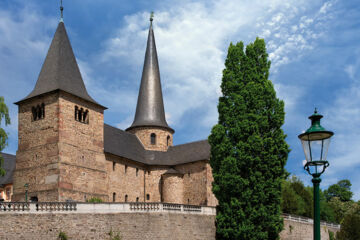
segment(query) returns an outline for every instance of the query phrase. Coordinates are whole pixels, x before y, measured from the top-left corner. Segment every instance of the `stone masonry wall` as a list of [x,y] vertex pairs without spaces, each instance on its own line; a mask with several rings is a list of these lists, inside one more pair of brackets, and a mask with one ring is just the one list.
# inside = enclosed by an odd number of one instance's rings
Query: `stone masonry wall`
[[167,203],[175,203],[182,204],[183,202],[183,176],[178,174],[166,174],[162,176],[162,193],[163,201]]
[[207,196],[207,182],[206,161],[200,161],[198,162],[194,162],[175,166],[175,169],[180,172],[184,173],[183,180],[184,191],[183,198],[183,204],[200,205],[207,205],[208,201]]
[[[39,213],[35,214],[23,213],[1,213],[1,221],[5,223],[0,225],[0,239],[8,240],[27,239],[56,239],[60,231],[64,231],[69,238],[78,240],[85,239],[109,239],[108,233],[112,231],[120,233],[124,240],[144,240],[148,239],[167,240],[179,240],[183,239],[190,240],[215,240],[215,215],[204,215],[163,212],[161,213]],[[284,220],[284,229],[280,235],[280,240],[313,240],[312,224]],[[329,240],[329,231],[336,233],[338,229],[321,226],[321,240]]]
[[[164,128],[154,127],[137,127],[135,128],[130,130],[131,133],[135,134],[143,145],[145,149],[149,150],[162,151],[167,151],[168,147],[173,145],[173,134],[168,130]],[[152,133],[156,133],[156,144],[151,144],[151,137],[150,137]],[[170,137],[168,142],[167,138]]]
[[105,214],[64,214],[47,213],[43,214],[1,214],[1,221],[5,223],[0,225],[0,239],[6,240],[29,239],[29,240],[38,239],[55,240],[61,231],[65,232],[69,238],[79,240],[84,239],[88,240],[93,239],[110,239],[108,234],[111,230],[120,233],[124,240],[171,240],[180,240],[184,239],[189,240],[210,240],[215,239],[215,234],[214,215],[179,214],[171,213],[127,213]]
[[[281,240],[313,240],[313,225],[309,223],[296,222],[287,220],[284,220],[284,230],[281,232],[280,237]],[[321,239],[324,240],[329,240],[329,231],[332,231],[336,236],[336,232],[340,230],[338,229],[329,227],[321,225]]]
[[[14,174],[14,190],[13,201],[24,201],[25,191],[24,187],[25,183],[29,184],[28,192],[30,197],[36,195],[44,201],[53,201],[57,200],[57,188],[59,171],[58,167],[59,157],[58,155],[59,151],[58,147],[59,131],[58,125],[59,119],[59,93],[51,93],[40,97],[36,97],[19,105],[18,116],[18,150],[16,156],[16,168]],[[45,118],[35,121],[32,118],[32,108],[43,103],[45,104]]]
[[[59,201],[64,201],[69,199],[79,201],[83,201],[88,198],[95,197],[101,198],[105,201],[109,201],[106,187],[107,179],[107,173],[103,142],[104,135],[103,130],[104,126],[103,117],[103,108],[92,103],[90,103],[67,93],[61,91],[59,101],[59,153],[60,163],[59,168],[60,172],[59,179]],[[88,111],[88,124],[75,120],[75,106]]]

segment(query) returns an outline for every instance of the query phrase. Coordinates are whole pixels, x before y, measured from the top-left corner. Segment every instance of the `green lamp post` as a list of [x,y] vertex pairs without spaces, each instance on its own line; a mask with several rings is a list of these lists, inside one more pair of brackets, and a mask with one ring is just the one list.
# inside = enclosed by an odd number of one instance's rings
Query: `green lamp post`
[[314,240],[320,240],[320,204],[319,187],[321,180],[320,176],[325,170],[329,165],[329,163],[326,159],[329,145],[330,143],[330,139],[334,134],[333,132],[325,130],[320,124],[320,120],[323,116],[317,113],[317,109],[315,109],[314,114],[309,117],[311,121],[311,127],[303,133],[298,136],[301,141],[302,145],[305,155],[306,160],[304,160],[304,168],[309,174],[313,176],[312,180],[314,187]]

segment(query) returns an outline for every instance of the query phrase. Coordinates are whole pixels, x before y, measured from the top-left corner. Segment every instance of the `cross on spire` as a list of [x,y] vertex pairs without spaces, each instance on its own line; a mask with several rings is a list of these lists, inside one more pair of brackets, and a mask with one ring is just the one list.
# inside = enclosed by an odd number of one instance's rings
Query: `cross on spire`
[[152,11],[150,15],[150,20],[152,23],[154,16],[154,12]]
[[63,0],[60,0],[60,5],[61,17],[60,22],[63,22],[63,11],[64,9],[63,4]]

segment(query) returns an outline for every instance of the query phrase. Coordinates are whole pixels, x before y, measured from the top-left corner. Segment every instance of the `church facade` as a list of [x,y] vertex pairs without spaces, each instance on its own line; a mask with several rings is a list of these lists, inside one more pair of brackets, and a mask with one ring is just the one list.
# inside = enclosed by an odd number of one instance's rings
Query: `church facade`
[[209,164],[210,146],[206,140],[173,146],[174,131],[166,122],[154,33],[151,19],[141,82],[134,121],[125,131],[104,123],[104,112],[106,108],[94,100],[88,93],[82,78],[63,21],[59,23],[34,89],[28,96],[16,103],[18,107],[18,146],[15,169],[13,173],[13,190],[12,201],[25,201],[25,191],[29,199],[36,201],[85,201],[95,197],[107,202],[160,202],[199,205],[216,206],[217,201],[211,190],[213,181],[211,168]]

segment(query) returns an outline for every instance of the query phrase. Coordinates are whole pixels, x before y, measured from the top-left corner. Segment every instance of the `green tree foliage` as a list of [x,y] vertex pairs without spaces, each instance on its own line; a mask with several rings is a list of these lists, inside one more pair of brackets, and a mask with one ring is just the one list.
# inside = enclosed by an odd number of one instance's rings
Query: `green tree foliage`
[[3,150],[7,145],[8,135],[2,127],[2,123],[4,119],[4,122],[5,126],[9,124],[10,124],[10,120],[8,108],[6,105],[2,96],[0,96],[0,176],[4,176],[5,174],[5,170],[2,168],[3,164],[3,158],[1,155],[1,153]]
[[352,185],[350,181],[346,179],[340,181],[336,184],[330,186],[325,192],[325,194],[327,201],[329,201],[334,197],[338,197],[341,201],[345,202],[346,201],[350,201],[353,195],[353,194],[350,189]]
[[359,240],[360,238],[360,209],[358,204],[357,203],[356,209],[345,215],[341,225],[341,231],[337,233],[336,238],[338,240]]
[[221,87],[222,91],[218,106],[219,118],[218,124],[213,127],[209,140],[211,147],[211,156],[210,163],[212,167],[214,176],[213,191],[219,202],[216,220],[217,228],[216,239],[278,239],[278,235],[283,227],[283,222],[280,216],[281,183],[285,173],[284,168],[290,148],[285,141],[286,136],[281,128],[284,122],[284,103],[277,98],[272,82],[268,80],[270,64],[264,40],[257,38],[254,42],[248,45],[245,51],[242,41],[235,45],[230,44],[223,74]]
[[299,215],[311,218],[313,215],[313,210],[312,195],[311,188],[305,187],[303,183],[300,179],[293,175],[292,178],[283,181],[282,196],[282,201],[281,206],[283,214],[284,213]]

